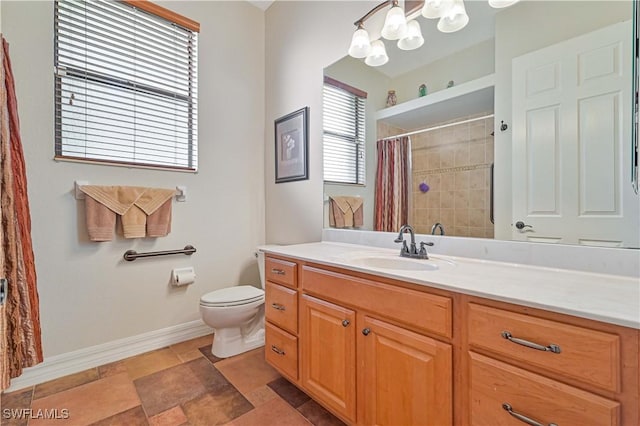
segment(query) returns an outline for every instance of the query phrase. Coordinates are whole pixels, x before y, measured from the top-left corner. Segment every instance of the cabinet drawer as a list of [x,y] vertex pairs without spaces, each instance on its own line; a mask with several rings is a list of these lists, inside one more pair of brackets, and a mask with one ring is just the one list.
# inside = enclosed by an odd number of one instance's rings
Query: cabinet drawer
[[266,284],[265,315],[267,320],[292,333],[297,335],[298,327],[298,322],[297,313],[298,309],[297,296],[297,291],[291,289],[268,281]]
[[507,425],[525,425],[526,421],[515,418],[518,413],[543,425],[618,425],[620,405],[616,402],[598,396],[481,355],[470,352],[470,409],[471,424],[492,426]]
[[296,263],[278,259],[267,257],[265,260],[265,277],[267,281],[272,281],[289,287],[296,288],[297,286],[297,272]]
[[302,269],[302,286],[305,291],[354,307],[364,309],[409,326],[450,338],[452,337],[452,302],[451,298],[440,296],[396,286],[354,277],[305,265]]
[[481,348],[549,371],[568,378],[616,392],[620,390],[620,342],[619,336],[553,321],[471,303],[468,307],[469,344],[474,347]]
[[268,362],[287,376],[295,380],[298,380],[298,341],[296,337],[266,322],[265,329],[265,357]]

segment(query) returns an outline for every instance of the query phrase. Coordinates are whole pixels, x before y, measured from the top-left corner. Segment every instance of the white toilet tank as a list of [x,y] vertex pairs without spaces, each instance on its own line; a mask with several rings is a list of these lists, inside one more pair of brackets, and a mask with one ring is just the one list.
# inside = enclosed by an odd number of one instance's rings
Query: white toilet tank
[[265,286],[265,254],[262,250],[257,250],[256,253],[257,261],[258,261],[260,280],[261,286],[264,290]]

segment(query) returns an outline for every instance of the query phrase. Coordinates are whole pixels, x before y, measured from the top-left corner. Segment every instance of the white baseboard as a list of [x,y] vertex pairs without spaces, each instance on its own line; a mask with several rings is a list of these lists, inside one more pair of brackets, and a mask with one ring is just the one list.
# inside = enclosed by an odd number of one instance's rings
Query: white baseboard
[[94,346],[67,353],[46,358],[42,363],[24,370],[22,375],[12,380],[11,385],[5,392],[11,392],[71,374],[153,350],[212,333],[212,329],[199,320],[194,321]]

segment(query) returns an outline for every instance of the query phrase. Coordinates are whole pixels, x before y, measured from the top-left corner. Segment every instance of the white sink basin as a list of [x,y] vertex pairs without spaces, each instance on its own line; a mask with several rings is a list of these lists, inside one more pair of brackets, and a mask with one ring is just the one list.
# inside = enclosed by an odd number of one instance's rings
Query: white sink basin
[[372,255],[368,256],[357,257],[347,260],[352,264],[361,266],[385,269],[401,270],[422,271],[429,271],[438,270],[439,266],[431,261],[430,260],[406,258],[397,256],[394,257],[382,255]]

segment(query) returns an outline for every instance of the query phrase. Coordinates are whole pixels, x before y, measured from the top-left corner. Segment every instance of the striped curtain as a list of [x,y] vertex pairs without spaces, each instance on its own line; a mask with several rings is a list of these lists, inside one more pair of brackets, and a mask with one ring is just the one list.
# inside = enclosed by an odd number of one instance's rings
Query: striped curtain
[[375,206],[374,231],[398,232],[401,225],[408,224],[409,204],[410,154],[410,140],[407,136],[387,140],[383,139],[377,141],[377,165],[375,195]]
[[32,246],[30,213],[27,191],[26,171],[20,134],[17,103],[9,53],[8,43],[2,37],[2,63],[0,87],[0,215],[1,219],[0,234],[0,278],[6,279],[7,284],[6,299],[0,306],[0,392],[8,387],[11,379],[20,375],[23,368],[32,366],[42,361],[42,354],[38,295],[36,285],[36,273]]

